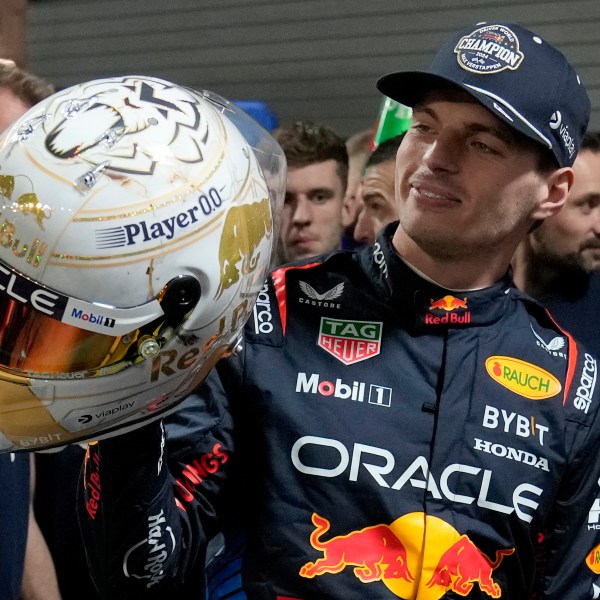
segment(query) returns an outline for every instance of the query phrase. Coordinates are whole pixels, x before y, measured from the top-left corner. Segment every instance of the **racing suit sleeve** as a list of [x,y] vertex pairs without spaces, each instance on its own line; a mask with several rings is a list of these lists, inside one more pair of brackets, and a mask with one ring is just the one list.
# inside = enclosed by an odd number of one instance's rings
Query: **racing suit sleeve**
[[206,543],[219,530],[218,506],[227,486],[233,449],[232,420],[221,375],[232,385],[237,377],[230,358],[221,361],[198,390],[181,404],[177,411],[161,422],[155,422],[128,433],[91,444],[87,453],[78,503],[79,518],[92,577],[103,598],[114,600],[137,598],[203,597]]
[[598,452],[600,445],[600,419],[598,411],[600,400],[597,384],[597,361],[586,353],[582,353],[575,373],[574,382],[565,404],[567,418],[565,436],[569,461],[565,467],[559,492],[555,500],[554,509],[543,531],[543,541],[545,560],[541,581],[543,590],[541,597],[548,600],[575,600],[600,598],[600,462]]

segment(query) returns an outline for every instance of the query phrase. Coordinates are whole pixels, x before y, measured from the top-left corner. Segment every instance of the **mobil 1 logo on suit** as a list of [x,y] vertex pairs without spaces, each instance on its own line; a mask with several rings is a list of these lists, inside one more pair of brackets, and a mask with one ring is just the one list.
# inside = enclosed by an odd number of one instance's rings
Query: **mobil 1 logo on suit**
[[348,365],[374,357],[380,353],[382,333],[382,322],[335,319],[321,316],[318,345],[343,363]]

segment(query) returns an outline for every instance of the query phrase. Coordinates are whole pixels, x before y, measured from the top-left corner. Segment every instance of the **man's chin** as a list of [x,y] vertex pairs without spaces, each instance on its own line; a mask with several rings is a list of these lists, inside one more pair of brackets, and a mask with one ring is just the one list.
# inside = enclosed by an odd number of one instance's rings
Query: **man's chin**
[[596,271],[600,270],[600,250],[597,248],[592,248],[582,252],[581,261],[582,265],[586,272],[590,274]]
[[595,271],[600,269],[600,257],[597,259],[588,252],[580,251],[581,252],[566,254],[561,256],[547,257],[548,264],[552,265],[557,272],[567,275],[571,274],[577,276],[589,275]]
[[289,249],[287,254],[288,258],[288,262],[298,261],[313,257],[321,254],[321,251],[317,248],[313,246],[309,246],[301,247],[295,246]]
[[301,260],[322,254],[317,250],[303,250],[301,251],[292,253],[291,256],[290,261]]

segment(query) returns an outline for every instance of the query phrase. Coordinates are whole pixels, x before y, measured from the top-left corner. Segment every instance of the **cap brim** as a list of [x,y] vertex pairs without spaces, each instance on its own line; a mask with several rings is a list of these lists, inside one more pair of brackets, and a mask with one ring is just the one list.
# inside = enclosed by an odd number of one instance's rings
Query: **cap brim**
[[464,90],[471,94],[473,93],[469,88],[461,86],[454,81],[441,76],[427,72],[419,71],[407,71],[390,73],[379,78],[376,84],[377,88],[385,95],[394,100],[406,106],[413,107],[422,97],[427,92],[433,89],[447,86]]
[[433,73],[420,71],[408,71],[391,73],[383,76],[377,81],[376,86],[383,94],[400,103],[412,108],[419,102],[428,91],[448,87],[462,90],[467,93],[501,120],[527,137],[543,145],[548,148],[552,148],[551,143],[540,133],[534,130],[523,121],[509,114],[509,110],[501,106],[502,100],[483,93],[467,83],[454,80]]

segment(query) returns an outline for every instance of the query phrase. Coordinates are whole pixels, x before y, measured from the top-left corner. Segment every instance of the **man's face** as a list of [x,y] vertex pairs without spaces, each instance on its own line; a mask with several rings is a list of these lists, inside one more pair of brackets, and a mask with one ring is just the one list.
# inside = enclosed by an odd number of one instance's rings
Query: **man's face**
[[487,260],[510,257],[535,220],[543,217],[539,207],[549,196],[549,177],[538,170],[538,155],[532,146],[524,142],[506,125],[464,92],[447,90],[428,93],[413,110],[413,122],[397,152],[396,195],[401,227],[396,232],[394,242],[399,251],[410,261],[412,254],[434,260],[470,260],[474,255],[480,258],[480,265]]
[[535,231],[531,234],[530,243],[538,261],[542,259],[549,265],[562,270],[574,270],[587,273],[600,269],[600,153],[584,150],[579,153],[573,167],[575,179],[564,207],[558,214],[549,218]]
[[366,168],[362,181],[361,192],[363,205],[358,217],[354,230],[354,237],[357,241],[369,244],[373,243],[377,234],[384,226],[398,218],[398,213],[395,202],[394,186],[396,165],[394,160],[389,160]]
[[320,255],[339,248],[342,234],[342,205],[344,192],[343,185],[338,173],[336,161],[332,159],[326,161],[288,170],[285,201],[283,211],[280,238],[280,245],[283,261],[290,261]]
[[4,131],[4,130],[21,116],[28,110],[29,106],[26,104],[16,96],[8,88],[0,87],[0,132]]

